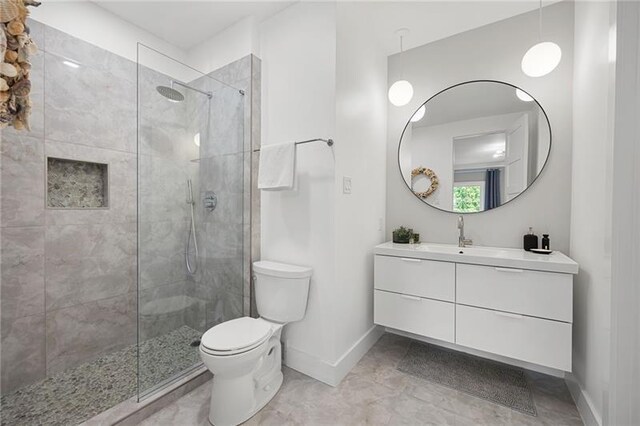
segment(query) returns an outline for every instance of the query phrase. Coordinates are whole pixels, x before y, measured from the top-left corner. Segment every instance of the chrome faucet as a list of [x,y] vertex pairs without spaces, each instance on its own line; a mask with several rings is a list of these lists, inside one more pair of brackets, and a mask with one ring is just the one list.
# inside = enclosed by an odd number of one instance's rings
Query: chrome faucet
[[458,218],[458,222],[457,226],[459,230],[459,247],[463,248],[467,245],[471,245],[473,243],[471,239],[466,239],[464,233],[464,221],[463,216],[459,216]]

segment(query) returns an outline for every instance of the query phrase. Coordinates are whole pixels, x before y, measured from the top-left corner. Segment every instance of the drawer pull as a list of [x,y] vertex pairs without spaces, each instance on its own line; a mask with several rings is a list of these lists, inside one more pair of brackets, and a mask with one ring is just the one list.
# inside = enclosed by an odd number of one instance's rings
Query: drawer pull
[[495,270],[499,272],[504,272],[521,273],[525,271],[521,269],[505,268],[496,267]]
[[515,314],[499,311],[494,311],[495,314],[501,316],[514,319],[521,319],[524,317],[521,315]]
[[405,262],[416,263],[420,263],[421,261],[421,259],[407,258],[401,258],[401,260]]
[[421,301],[422,299],[420,297],[405,295],[406,294],[401,294],[400,296],[405,299],[415,301]]

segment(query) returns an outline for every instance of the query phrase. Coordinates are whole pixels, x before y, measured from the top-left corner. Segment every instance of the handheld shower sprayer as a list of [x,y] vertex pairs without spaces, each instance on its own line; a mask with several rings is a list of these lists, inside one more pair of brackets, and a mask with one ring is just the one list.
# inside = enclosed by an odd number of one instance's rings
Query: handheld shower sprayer
[[[186,201],[190,208],[191,219],[185,249],[185,263],[189,274],[193,275],[197,272],[198,266],[198,259],[199,255],[197,241],[195,225],[195,216],[194,212],[195,200],[193,196],[193,188],[191,179],[187,179],[187,188]],[[192,239],[195,257],[195,261],[191,264],[190,253],[190,248]]]

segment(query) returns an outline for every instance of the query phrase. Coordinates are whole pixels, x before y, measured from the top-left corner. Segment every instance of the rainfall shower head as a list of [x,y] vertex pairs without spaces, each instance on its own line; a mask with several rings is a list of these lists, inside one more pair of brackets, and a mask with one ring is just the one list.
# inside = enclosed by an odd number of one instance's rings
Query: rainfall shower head
[[185,84],[178,81],[172,80],[171,82],[171,86],[157,86],[156,89],[161,95],[167,99],[172,102],[181,102],[185,99],[184,95],[173,87],[174,85],[178,85],[191,90],[202,94],[206,96],[211,99],[213,95],[211,92],[206,92],[195,88]]
[[165,86],[157,86],[156,89],[161,95],[167,99],[172,102],[181,102],[185,99],[184,95],[175,89],[171,87]]

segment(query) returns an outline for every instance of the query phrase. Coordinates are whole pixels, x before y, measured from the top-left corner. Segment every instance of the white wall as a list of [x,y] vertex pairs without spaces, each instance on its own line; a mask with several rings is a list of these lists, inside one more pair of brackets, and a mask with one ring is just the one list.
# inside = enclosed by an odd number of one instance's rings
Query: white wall
[[[373,324],[373,247],[384,240],[383,232],[385,209],[386,57],[371,40],[362,14],[367,7],[354,4],[298,3],[264,22],[260,28],[262,71],[262,144],[266,144],[320,137],[333,137],[336,142],[332,149],[321,143],[300,146],[297,152],[297,189],[284,192],[261,192],[262,258],[309,265],[314,269],[306,317],[301,321],[287,326],[284,338],[286,364],[329,384],[337,384],[381,334]],[[352,178],[352,194],[342,194],[342,183],[344,175]]]
[[[187,57],[184,51],[160,39],[140,28],[125,21],[111,13],[90,2],[84,1],[69,1],[65,2],[42,3],[38,8],[30,8],[31,18],[123,57],[136,63],[137,57],[137,42],[142,43],[186,64]],[[151,54],[146,65],[161,72],[172,75],[179,73],[182,68],[174,65],[169,61],[162,61],[157,55],[153,55],[157,59],[151,59]],[[184,79],[189,81],[188,77]]]
[[605,423],[613,425],[640,425],[640,309],[640,266],[638,262],[640,258],[640,174],[638,169],[640,164],[640,127],[637,120],[640,115],[640,65],[638,61],[640,54],[640,6],[638,2],[618,1],[617,6],[617,30],[616,99],[615,108],[616,112],[613,169],[613,202],[612,275],[611,374],[608,412],[604,413]]
[[[30,8],[32,18],[59,30],[135,62],[138,58],[142,64],[158,71],[188,82],[237,60],[252,53],[257,55],[259,51],[258,25],[253,17],[248,17],[236,23],[210,39],[188,50],[181,49],[128,22],[106,10],[88,1],[74,0],[49,3],[45,2],[37,8]],[[145,49],[139,58],[137,55],[137,42],[150,47],[201,72],[190,72],[184,67]]]
[[579,397],[593,412],[597,422],[601,422],[604,408],[609,376],[610,295],[611,277],[611,216],[613,125],[613,90],[615,63],[610,60],[611,4],[607,2],[576,2],[575,9],[574,99],[573,104],[574,137],[572,177],[570,256],[580,264],[580,271],[575,280],[574,291],[573,374],[582,391]]
[[[311,266],[313,270],[307,313],[303,321],[289,325],[284,336],[286,361],[293,354],[301,352],[309,358],[330,362],[335,346],[333,323],[336,307],[334,302],[335,274],[334,250],[335,234],[334,214],[335,204],[335,159],[333,150],[318,142],[298,147],[296,157],[297,177],[296,190],[279,192],[261,191],[261,250],[263,259]],[[290,7],[264,22],[260,28],[260,49],[262,57],[262,140],[263,145],[335,135],[335,70],[336,46],[335,5],[324,3],[301,3]]]
[[[336,276],[335,303],[339,311],[335,325],[336,346],[334,354],[335,361],[347,355],[347,351],[360,339],[364,341],[353,352],[364,351],[375,340],[376,335],[371,336],[373,324],[373,247],[384,241],[384,225],[386,202],[386,118],[387,110],[386,87],[387,80],[386,57],[379,44],[374,41],[369,16],[374,11],[369,3],[337,2],[336,140],[336,152],[337,158],[335,194],[336,204],[336,235],[335,248]],[[349,176],[352,180],[352,194],[343,194],[342,176]],[[360,356],[353,355],[351,360],[343,363],[341,373],[345,373]]]
[[248,17],[241,20],[210,39],[190,49],[187,54],[187,60],[189,64],[198,70],[206,74],[251,54],[259,56],[259,41],[258,25],[254,17]]
[[[397,162],[397,147],[401,133],[408,119],[421,103],[442,89],[464,81],[480,79],[502,80],[523,88],[540,102],[550,118],[553,135],[550,161],[539,178],[527,192],[508,204],[492,211],[466,216],[466,234],[478,245],[522,247],[522,237],[531,225],[538,234],[550,233],[552,248],[568,253],[571,182],[572,105],[573,3],[564,2],[545,7],[544,27],[547,38],[556,40],[563,50],[563,59],[557,69],[543,78],[530,78],[521,73],[520,64],[522,56],[530,46],[537,42],[537,12],[524,14],[409,50],[405,54],[405,76],[414,86],[414,97],[409,104],[401,108],[389,106],[387,165],[387,238],[395,227],[402,225],[413,227],[425,242],[456,243],[456,214],[442,212],[428,206],[410,193],[402,181]],[[399,54],[389,57],[389,83],[395,81],[400,72]]]

